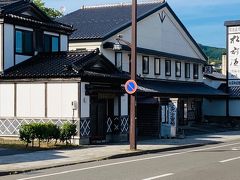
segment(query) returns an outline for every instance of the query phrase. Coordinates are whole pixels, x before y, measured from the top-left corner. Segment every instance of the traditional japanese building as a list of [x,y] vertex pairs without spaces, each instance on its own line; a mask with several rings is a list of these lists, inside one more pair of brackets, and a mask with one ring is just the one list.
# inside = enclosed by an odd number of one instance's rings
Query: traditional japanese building
[[223,56],[222,62],[223,66],[223,71],[222,69],[223,74],[217,73],[205,74],[205,83],[210,86],[218,89],[222,90],[229,95],[224,99],[209,99],[205,101],[204,106],[204,113],[209,121],[213,121],[219,123],[225,123],[239,124],[240,117],[240,113],[239,109],[240,103],[239,99],[240,97],[240,54],[239,50],[240,46],[240,21],[239,20],[235,21],[226,21],[225,24],[227,32],[227,54]]
[[[139,136],[172,136],[176,136],[176,127],[203,121],[202,104],[204,97],[220,98],[225,96],[224,93],[208,86],[203,83],[203,75],[202,70],[206,62],[207,58],[185,27],[170,7],[165,1],[144,3],[138,4],[138,16],[137,57],[137,82],[139,86],[137,94],[137,131]],[[118,4],[116,5],[108,5],[84,7],[61,18],[59,22],[71,24],[76,29],[69,39],[69,49],[73,51],[77,51],[92,50],[99,47],[101,53],[106,57],[122,72],[129,72],[131,61],[130,53],[131,29],[131,4]],[[109,119],[108,102],[113,100],[112,96],[94,96],[90,94],[91,103],[89,103],[90,109],[89,114],[85,114],[87,118],[91,118],[92,127],[100,126],[100,128],[91,131],[93,137],[102,137],[104,140],[108,132],[106,127],[110,127],[114,128],[118,121],[115,122],[115,117]],[[114,100],[114,104],[119,104],[119,115],[128,115],[129,113],[127,106],[121,104],[128,102],[128,97],[125,95],[120,98]],[[122,49],[117,51],[114,48],[116,44],[121,44]],[[99,84],[102,89],[104,89],[104,84]],[[94,82],[89,84],[94,87]]]
[[[129,69],[131,61],[130,49],[127,45],[123,45],[123,50],[113,51],[114,44],[122,42],[115,40],[121,35],[125,42],[130,41],[131,19],[131,5],[127,4],[86,7],[69,14],[56,21],[49,18],[29,0],[13,0],[11,1],[0,1],[1,15],[0,32],[0,68],[1,72],[0,81],[0,136],[18,136],[19,126],[24,123],[39,122],[52,122],[60,125],[67,121],[77,124],[79,134],[75,137],[76,143],[85,143],[106,142],[118,140],[127,140],[129,129],[129,99],[123,88],[124,84],[129,78]],[[167,3],[158,2],[138,4],[138,29],[137,82],[139,86],[137,93],[137,131],[139,136],[176,136],[176,127],[196,122],[201,122],[203,118],[202,107],[203,98],[218,98],[225,97],[225,94],[204,84],[202,71],[207,59],[190,34]]]

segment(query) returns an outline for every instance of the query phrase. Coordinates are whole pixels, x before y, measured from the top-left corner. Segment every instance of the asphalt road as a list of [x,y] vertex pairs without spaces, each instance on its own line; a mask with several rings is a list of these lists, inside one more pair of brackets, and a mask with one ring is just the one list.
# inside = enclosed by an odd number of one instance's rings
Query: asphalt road
[[0,177],[1,180],[76,180],[136,180],[153,180],[157,179],[164,180],[240,180],[240,142],[230,142],[228,143],[205,146],[196,148],[180,150],[168,152],[144,155],[126,158],[122,158],[118,159],[95,162],[63,167],[37,171],[22,174]]

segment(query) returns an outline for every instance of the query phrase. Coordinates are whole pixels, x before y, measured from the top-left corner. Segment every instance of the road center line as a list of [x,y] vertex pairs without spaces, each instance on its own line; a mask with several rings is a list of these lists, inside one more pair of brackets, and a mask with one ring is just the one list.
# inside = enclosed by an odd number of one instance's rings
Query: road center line
[[225,159],[227,160],[218,161],[221,163],[225,163],[231,161],[237,160],[240,159],[240,157],[235,157],[237,158]]
[[160,158],[173,156],[190,153],[194,152],[198,152],[201,151],[214,149],[231,146],[238,145],[240,144],[240,143],[233,143],[231,144],[227,144],[219,146],[217,146],[206,148],[192,150],[175,153],[168,154],[156,156],[145,158],[131,160],[123,161],[112,163],[101,165],[89,167],[77,169],[66,171],[59,172],[55,173],[42,175],[30,177],[18,179],[16,180],[26,180],[42,178],[47,177],[53,176],[70,173],[75,172],[88,170],[100,168],[111,166],[119,165],[124,164],[136,162],[148,160],[156,159]]
[[157,176],[151,177],[144,179],[142,180],[152,180],[161,178],[169,176],[174,175],[174,173],[167,173],[169,174],[165,174]]

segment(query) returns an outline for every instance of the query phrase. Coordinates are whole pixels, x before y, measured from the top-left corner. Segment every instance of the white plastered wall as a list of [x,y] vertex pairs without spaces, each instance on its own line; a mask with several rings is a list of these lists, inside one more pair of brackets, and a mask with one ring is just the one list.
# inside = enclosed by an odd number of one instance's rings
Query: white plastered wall
[[[73,118],[73,112],[71,104],[74,101],[78,102],[78,83],[48,83],[47,88],[47,109],[48,109],[47,113],[48,117],[71,118],[72,116]],[[78,117],[78,111],[77,109],[74,113],[74,117]]]
[[238,99],[230,99],[229,104],[229,115],[232,116],[238,116],[239,118],[240,114],[240,100]]
[[14,84],[0,84],[0,117],[13,117],[14,115]]
[[59,50],[63,51],[67,51],[68,49],[68,36],[66,35],[60,35],[60,40],[61,48],[60,46],[61,49]]
[[14,65],[14,26],[10,24],[6,24],[5,22],[4,27],[4,69],[6,69]]
[[226,102],[225,100],[221,100],[213,99],[215,100],[204,99],[203,102],[203,113],[204,115],[213,116],[226,116]]
[[74,50],[78,50],[80,49],[84,50],[85,49],[90,51],[94,50],[98,48],[100,48],[100,47],[102,43],[103,42],[70,42],[69,45],[69,49],[70,51]]
[[86,96],[86,91],[85,86],[90,83],[82,82],[81,83],[81,118],[86,118],[90,117],[90,96]]
[[17,98],[16,104],[17,102],[16,108],[17,106],[17,117],[44,117],[45,113],[45,87],[43,83],[37,84],[32,84],[28,83],[24,84],[17,84],[17,94],[16,92],[17,97],[16,100]]
[[[4,48],[3,42],[4,36],[3,38],[4,32],[3,34],[4,30],[4,25],[2,24],[0,24],[0,72],[4,71],[3,70],[3,63],[4,59],[3,54],[4,56],[3,49],[4,51],[3,47]],[[2,21],[1,18],[0,21]]]
[[124,94],[124,96],[121,96],[121,115],[124,116],[128,115],[128,94]]

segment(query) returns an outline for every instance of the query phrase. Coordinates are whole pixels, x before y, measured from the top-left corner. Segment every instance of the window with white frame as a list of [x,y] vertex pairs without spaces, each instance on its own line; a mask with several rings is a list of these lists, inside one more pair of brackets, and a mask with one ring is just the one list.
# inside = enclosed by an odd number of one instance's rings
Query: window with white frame
[[175,76],[177,77],[181,77],[181,62],[176,62],[175,65]]
[[143,56],[142,63],[142,73],[145,74],[149,74],[149,57],[147,56]]
[[171,61],[170,60],[166,60],[165,63],[165,75],[167,76],[171,76]]
[[122,70],[122,52],[115,52],[115,66],[120,70]]
[[199,77],[199,65],[197,64],[193,64],[193,77],[194,79],[198,79]]
[[185,63],[185,78],[190,78],[190,63]]
[[160,69],[161,67],[160,62],[161,64],[160,58],[155,58],[154,61],[154,71],[155,75],[160,75],[161,71]]

